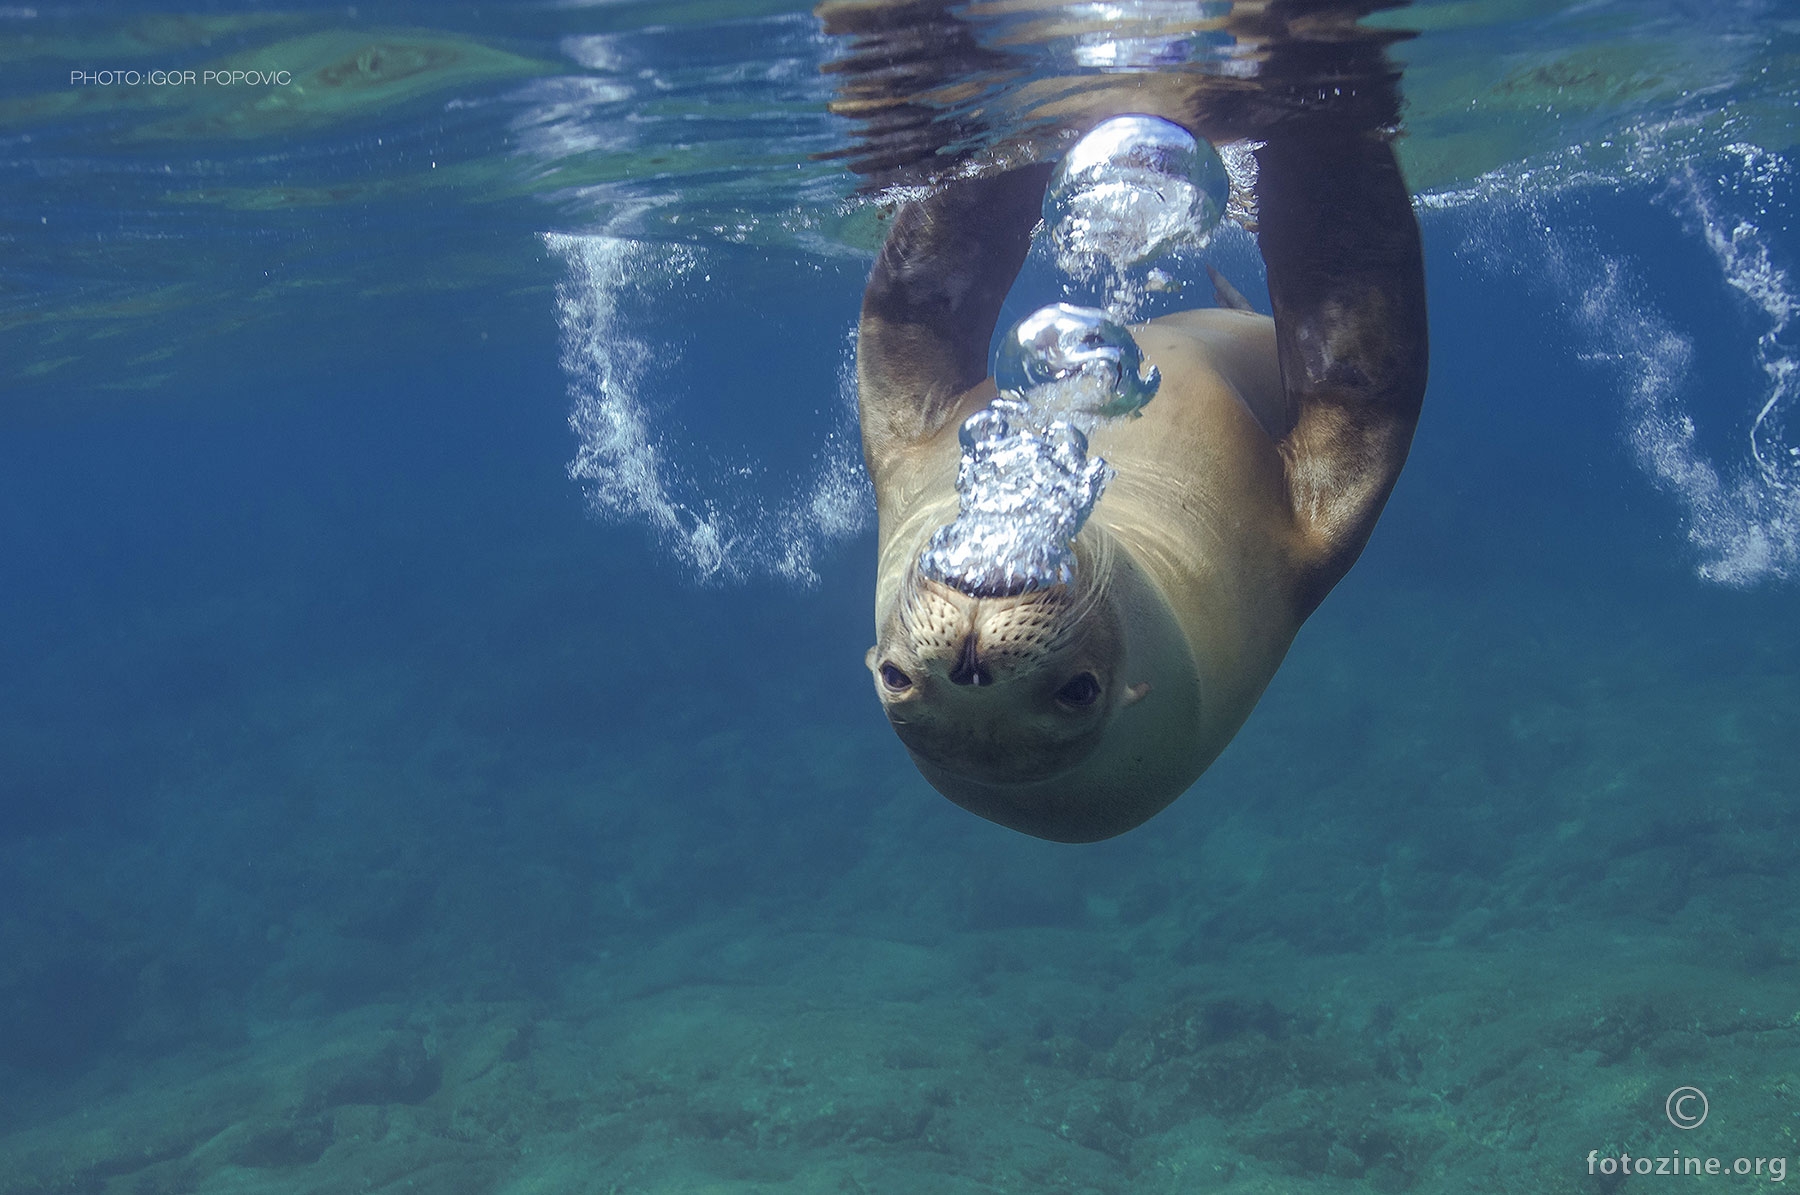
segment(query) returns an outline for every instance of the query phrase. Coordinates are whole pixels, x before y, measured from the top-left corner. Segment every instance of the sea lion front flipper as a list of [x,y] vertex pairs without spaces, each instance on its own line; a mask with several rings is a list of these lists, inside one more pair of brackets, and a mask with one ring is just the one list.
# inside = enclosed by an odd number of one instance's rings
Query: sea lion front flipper
[[[1350,44],[1341,50],[1348,60],[1338,72],[1342,108],[1292,114],[1270,129],[1256,154],[1260,244],[1268,274],[1282,380],[1294,426],[1279,444],[1301,544],[1295,598],[1303,614],[1315,606],[1358,558],[1405,461],[1420,411],[1427,376],[1428,346],[1423,268],[1418,226],[1390,139],[1399,108],[1395,78],[1378,49]],[[1306,57],[1300,65],[1316,73],[1319,63]]]
[[920,200],[904,204],[896,214],[865,290],[858,335],[857,376],[865,457],[874,476],[891,454],[933,436],[957,408],[960,397],[987,378],[989,345],[1004,300],[1029,251],[1052,166],[1044,163],[994,175],[954,180]]

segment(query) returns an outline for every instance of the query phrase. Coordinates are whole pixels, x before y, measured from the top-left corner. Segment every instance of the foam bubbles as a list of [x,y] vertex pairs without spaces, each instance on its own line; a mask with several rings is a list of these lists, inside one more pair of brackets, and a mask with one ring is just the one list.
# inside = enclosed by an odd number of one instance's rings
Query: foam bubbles
[[1556,227],[1531,196],[1557,194],[1579,184],[1617,184],[1659,177],[1654,136],[1644,135],[1626,179],[1583,173],[1572,179],[1543,164],[1496,176],[1455,194],[1422,197],[1422,208],[1511,207],[1520,219],[1507,258],[1497,260],[1480,250],[1472,254],[1495,268],[1533,258],[1587,347],[1580,357],[1611,376],[1623,407],[1624,434],[1641,469],[1676,500],[1700,578],[1737,587],[1800,576],[1800,457],[1788,424],[1800,392],[1800,362],[1790,334],[1800,302],[1789,274],[1775,260],[1760,222],[1771,206],[1772,187],[1790,169],[1782,159],[1755,146],[1733,144],[1726,148],[1727,174],[1706,180],[1694,169],[1695,147],[1679,143],[1670,155],[1679,165],[1665,196],[1698,232],[1718,264],[1724,282],[1743,295],[1759,328],[1756,353],[1769,387],[1740,407],[1745,428],[1743,456],[1714,461],[1702,447],[1694,403],[1721,397],[1699,391],[1692,375],[1693,345],[1650,300],[1628,261],[1587,246],[1574,230]]
[[853,366],[847,349],[839,369],[836,416],[814,454],[812,470],[784,489],[766,470],[751,465],[725,476],[695,468],[703,454],[665,440],[645,400],[665,401],[671,396],[654,393],[659,361],[672,348],[642,332],[678,298],[678,288],[702,267],[702,249],[602,236],[548,235],[545,244],[565,262],[569,276],[556,290],[563,365],[573,402],[569,423],[580,443],[568,474],[583,484],[593,510],[606,519],[647,525],[665,550],[705,583],[728,583],[769,575],[808,586],[817,582],[816,558],[829,544],[862,531],[873,503],[859,454],[855,424]]
[[1003,340],[995,376],[1003,394],[967,418],[958,432],[962,451],[957,480],[958,517],[936,531],[918,560],[922,574],[975,596],[1013,595],[1072,582],[1075,577],[1074,541],[1115,473],[1104,459],[1089,456],[1087,433],[1105,421],[1137,415],[1155,394],[1161,377],[1154,367],[1143,375],[1141,352],[1130,332],[1096,309],[1054,304],[1040,309],[1015,326]]
[[[1675,188],[1699,223],[1702,235],[1730,286],[1745,296],[1767,322],[1767,329],[1758,337],[1757,360],[1769,383],[1769,391],[1757,411],[1749,433],[1751,455],[1769,483],[1782,488],[1800,485],[1800,448],[1789,435],[1789,425],[1800,389],[1800,359],[1789,336],[1799,305],[1787,272],[1773,261],[1766,236],[1750,216],[1725,214],[1690,165],[1677,180]],[[1788,170],[1785,161],[1754,146],[1735,144],[1728,148],[1738,157],[1753,185],[1766,193],[1774,179]]]
[[1063,274],[1086,279],[1106,270],[1115,289],[1107,310],[1056,303],[1041,308],[1014,326],[1001,341],[995,373],[1002,396],[968,418],[960,430],[957,518],[937,530],[918,560],[922,574],[975,596],[1012,595],[1074,582],[1074,542],[1115,472],[1102,458],[1088,456],[1087,433],[1103,421],[1137,415],[1159,389],[1158,370],[1144,371],[1139,345],[1122,323],[1149,283],[1133,287],[1126,275],[1181,245],[1203,245],[1219,221],[1229,180],[1219,159],[1184,129],[1158,117],[1127,114],[1104,121],[1079,140],[1058,165],[1044,197],[1042,234]]
[[962,453],[958,476],[959,512],[954,521],[938,529],[918,560],[922,574],[977,597],[1009,596],[1073,582],[1076,573],[1073,542],[1114,472],[1102,459],[1089,457],[1086,436],[1068,421],[1043,419],[1028,400],[1008,393],[968,417],[958,432]]

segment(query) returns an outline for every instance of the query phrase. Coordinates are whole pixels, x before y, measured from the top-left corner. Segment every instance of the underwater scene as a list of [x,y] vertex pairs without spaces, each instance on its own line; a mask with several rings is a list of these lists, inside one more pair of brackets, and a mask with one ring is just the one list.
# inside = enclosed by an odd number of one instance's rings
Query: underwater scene
[[[451,1195],[1132,1195],[1781,1189],[1800,1156],[1800,9],[1781,0],[826,0],[291,4],[72,0],[0,8],[0,1195],[415,1192]],[[1102,115],[1254,94],[1293,47],[1391,64],[1403,100],[1393,140],[1422,238],[1431,367],[1410,455],[1361,557],[1310,616],[1241,729],[1187,792],[1139,827],[1082,844],[1023,834],[940,797],[883,711],[897,683],[877,654],[877,499],[858,434],[857,327],[872,266],[908,207],[1002,162],[1048,171]],[[994,337],[1054,303],[1097,304],[1124,325],[1212,305],[1277,308],[1258,244],[1257,138],[1200,131],[1210,225],[1118,272],[1074,270],[1040,230]],[[1134,477],[1117,454],[1083,497],[1099,519]],[[1297,74],[1306,106],[1353,84]]]

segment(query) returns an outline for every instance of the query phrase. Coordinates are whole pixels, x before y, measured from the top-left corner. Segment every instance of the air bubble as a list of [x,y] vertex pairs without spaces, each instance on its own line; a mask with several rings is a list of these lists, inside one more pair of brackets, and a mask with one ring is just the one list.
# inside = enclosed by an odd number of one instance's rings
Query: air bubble
[[1114,472],[1101,458],[1088,458],[1086,435],[1064,420],[1045,423],[1028,402],[1008,394],[967,418],[958,433],[963,451],[958,477],[959,512],[955,521],[938,529],[918,560],[921,574],[976,597],[1015,595],[1075,580],[1074,540]]
[[1016,325],[1001,342],[995,373],[999,389],[1016,393],[1049,418],[1060,418],[1091,427],[1096,420],[1135,414],[1154,396],[1161,378],[1154,366],[1143,375],[1141,351],[1131,333],[1100,310],[1059,303],[1042,308]]
[[923,575],[978,597],[1013,595],[1074,581],[1074,542],[1115,472],[1102,458],[1089,456],[1087,432],[1103,421],[1139,413],[1155,394],[1160,378],[1154,366],[1143,376],[1141,351],[1129,331],[1096,309],[1058,304],[1042,308],[1013,328],[1003,342],[995,375],[1003,395],[965,420],[958,432],[962,455],[957,481],[959,512],[955,521],[938,529],[918,562]]
[[[967,419],[960,430],[959,511],[956,520],[938,529],[918,560],[921,574],[975,596],[1014,595],[1075,580],[1074,542],[1115,472],[1102,458],[1088,456],[1087,433],[1106,420],[1137,415],[1156,393],[1161,378],[1154,366],[1145,372],[1140,348],[1122,322],[1131,303],[1125,274],[1180,246],[1204,245],[1222,217],[1230,186],[1227,170],[1213,150],[1170,121],[1139,114],[1108,119],[1081,139],[1058,166],[1044,203],[1045,229],[1060,270],[1085,279],[1104,269],[1113,275],[1117,312],[1060,303],[1041,308],[1014,327],[1002,341],[994,374],[1002,396]],[[1147,283],[1163,290],[1179,289],[1166,273],[1154,270]]]
[[1081,139],[1062,160],[1053,177],[1043,209],[1046,230],[1060,269],[1074,277],[1091,278],[1102,266],[1119,275],[1183,245],[1204,246],[1222,218],[1230,190],[1229,174],[1215,151],[1172,122],[1147,115],[1125,115],[1106,120]]

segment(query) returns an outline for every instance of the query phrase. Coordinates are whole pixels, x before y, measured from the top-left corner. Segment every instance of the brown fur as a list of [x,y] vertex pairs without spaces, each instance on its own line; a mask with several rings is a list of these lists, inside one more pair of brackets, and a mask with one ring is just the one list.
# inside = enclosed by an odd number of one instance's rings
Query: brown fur
[[1274,139],[1260,151],[1260,231],[1276,318],[1254,315],[1236,303],[1162,318],[1134,330],[1147,364],[1160,368],[1163,386],[1142,417],[1098,429],[1091,444],[1118,472],[1078,539],[1075,587],[996,599],[973,598],[921,579],[915,561],[933,532],[956,515],[957,426],[995,393],[981,366],[1005,289],[1024,258],[1046,171],[1039,166],[957,184],[901,212],[866,291],[857,353],[864,449],[879,501],[880,547],[876,600],[877,645],[867,655],[879,698],[922,774],[950,799],[988,818],[1041,837],[1080,842],[1115,835],[1151,817],[1185,790],[1232,739],[1274,673],[1301,623],[1359,555],[1406,456],[1424,385],[1425,335],[1416,227],[1388,145],[1377,137],[1337,133]]

